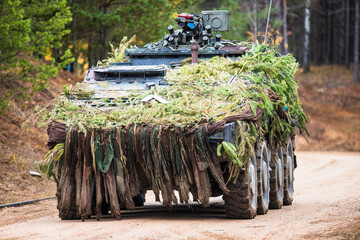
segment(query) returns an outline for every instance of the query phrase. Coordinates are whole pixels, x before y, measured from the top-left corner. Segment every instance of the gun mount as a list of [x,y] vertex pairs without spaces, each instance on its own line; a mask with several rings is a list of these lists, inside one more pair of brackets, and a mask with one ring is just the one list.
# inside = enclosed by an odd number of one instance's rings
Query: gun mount
[[221,34],[217,33],[214,38],[214,31],[229,31],[229,19],[230,11],[221,10],[219,11],[204,11],[198,14],[193,13],[191,14],[184,13],[180,14],[174,13],[173,16],[178,25],[182,28],[179,30],[174,30],[173,26],[168,27],[169,34],[165,35],[163,39],[163,46],[166,47],[178,48],[182,45],[189,45],[192,41],[196,41],[201,47],[207,46],[211,46],[217,49],[223,46],[221,43]]

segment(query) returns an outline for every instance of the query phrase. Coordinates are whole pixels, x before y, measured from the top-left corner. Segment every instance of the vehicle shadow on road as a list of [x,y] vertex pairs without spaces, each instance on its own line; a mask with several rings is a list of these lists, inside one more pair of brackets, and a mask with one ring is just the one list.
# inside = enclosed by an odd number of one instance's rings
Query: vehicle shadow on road
[[[122,210],[121,213],[122,220],[141,219],[173,220],[184,220],[195,219],[199,220],[204,219],[227,219],[225,213],[224,204],[220,204],[212,205],[206,208],[202,207],[201,204],[191,204],[191,208],[185,205],[174,205],[171,210],[161,205],[145,205],[144,207],[140,207],[133,210]],[[103,215],[101,221],[118,221],[110,214],[108,215]],[[90,219],[85,221],[96,221],[96,218],[94,216]]]

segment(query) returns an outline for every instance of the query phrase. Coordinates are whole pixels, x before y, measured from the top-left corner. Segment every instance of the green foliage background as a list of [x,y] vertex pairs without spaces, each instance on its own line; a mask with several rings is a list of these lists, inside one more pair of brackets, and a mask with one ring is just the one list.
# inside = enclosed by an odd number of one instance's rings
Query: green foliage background
[[[62,42],[63,36],[70,33],[70,30],[66,29],[66,24],[72,20],[72,14],[65,0],[28,0],[18,1],[6,0],[0,2],[0,84],[8,90],[2,89],[0,100],[0,111],[4,110],[7,106],[9,101],[14,97],[23,98],[27,98],[37,91],[42,90],[46,87],[48,78],[54,77],[58,73],[58,69],[63,67],[72,60],[70,50],[59,51],[63,44]],[[46,62],[43,60],[48,50],[54,51],[56,58]]]
[[[37,91],[43,90],[46,86],[48,79],[57,75],[58,70],[71,63],[71,69],[74,73],[76,69],[83,69],[96,64],[98,60],[106,58],[109,50],[109,42],[113,42],[116,46],[124,36],[137,35],[137,45],[142,45],[148,42],[160,40],[163,33],[163,14],[164,0],[130,0],[126,1],[104,0],[79,1],[73,0],[5,0],[0,2],[0,82],[1,86],[0,111],[4,110],[12,99],[21,98],[29,98]],[[165,21],[167,25],[172,20],[171,16],[174,11],[184,11],[190,6],[194,6],[202,0],[182,0],[174,1],[168,0],[165,6]],[[83,65],[78,65],[72,61],[83,58]],[[46,61],[44,56],[51,56]]]
[[[95,66],[98,60],[105,59],[110,48],[109,41],[116,45],[121,41],[124,36],[130,37],[136,34],[137,38],[136,45],[140,46],[153,41],[157,41],[162,37],[163,29],[163,14],[164,0],[136,0],[120,1],[110,0],[74,1],[68,1],[73,13],[74,22],[71,26],[72,33],[68,36],[67,40],[71,46],[73,54],[77,57],[83,57],[90,66]],[[171,17],[173,12],[178,11],[184,11],[202,1],[203,0],[167,0],[165,6],[165,27],[169,24],[174,24]],[[85,66],[78,66],[77,67],[82,68]]]

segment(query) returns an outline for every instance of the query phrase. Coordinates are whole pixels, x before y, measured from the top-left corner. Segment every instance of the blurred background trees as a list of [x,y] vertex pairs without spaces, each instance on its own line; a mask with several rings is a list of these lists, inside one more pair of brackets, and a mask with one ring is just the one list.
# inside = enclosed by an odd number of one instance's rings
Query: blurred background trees
[[[310,65],[333,64],[345,65],[349,67],[354,62],[356,46],[355,30],[356,24],[356,0],[273,0],[270,19],[270,39],[272,44],[278,45],[280,52],[284,54],[292,52],[306,71]],[[90,66],[96,65],[97,61],[106,57],[109,47],[108,42],[117,43],[125,36],[137,35],[137,45],[140,46],[148,42],[159,40],[162,36],[163,6],[164,0],[123,0],[119,1],[113,0],[95,0],[89,1],[67,0],[73,14],[73,21],[68,26],[71,30],[71,34],[67,36],[64,46],[69,47],[77,60],[72,65],[72,71],[78,72]],[[230,24],[231,31],[222,34],[224,38],[251,41],[255,41],[256,15],[258,19],[258,41],[263,42],[270,0],[258,0],[258,6],[256,10],[256,0],[180,0],[176,1],[166,0],[165,27],[174,23],[171,16],[173,12],[198,12],[202,10],[226,9],[231,11]]]
[[[168,25],[175,25],[172,18],[172,12],[197,12],[216,9],[229,10],[231,14],[230,32],[222,33],[224,38],[248,41],[263,41],[270,0],[166,0],[164,5],[164,0],[91,0],[87,1],[73,0],[0,0],[0,86],[6,85],[14,89],[26,89],[17,82],[27,82],[31,92],[44,89],[47,79],[57,74],[57,69],[66,67],[74,73],[81,74],[89,67],[95,66],[98,61],[107,57],[110,42],[116,46],[124,36],[137,36],[137,46],[161,39],[163,32],[163,19],[165,23],[165,30]],[[358,81],[359,47],[359,0],[272,0],[268,43],[277,45],[281,54],[293,53],[306,72],[311,65],[334,64],[344,65],[348,68],[354,64],[354,81]],[[28,96],[22,92],[0,90],[0,109],[6,106],[6,100],[17,94]],[[165,6],[165,16],[162,14]]]
[[[349,63],[354,62],[354,58],[355,50],[359,40],[355,41],[360,32],[356,33],[356,28],[360,22],[356,18],[358,0],[273,0],[270,21],[271,26],[274,34],[272,36],[274,42],[278,39],[277,43],[281,52],[284,53],[291,52],[304,67],[311,64],[317,65],[328,64],[334,64],[345,65],[349,68]],[[223,1],[217,0],[206,0],[199,5],[203,8],[209,7],[214,8],[229,9],[232,14],[231,31],[225,35],[229,38],[236,37],[246,41],[251,34],[246,34],[246,31],[255,32],[255,26],[256,0],[227,0]],[[258,32],[265,32],[265,26],[267,14],[267,10],[270,4],[270,0],[258,0],[259,5],[258,10],[259,27]],[[233,30],[240,31],[234,33]],[[260,36],[259,41],[263,40]]]
[[[58,75],[57,68],[65,67],[67,63],[74,60],[71,57],[71,52],[65,48],[62,51],[63,37],[71,31],[66,29],[66,24],[72,21],[70,9],[67,6],[66,0],[22,0],[24,1],[0,0],[0,87],[2,87],[0,93],[0,111],[6,107],[8,100],[14,96],[20,98],[25,98],[31,96],[34,92],[45,89],[48,78]],[[46,61],[45,57],[51,53],[52,58]]]
[[[124,36],[130,37],[136,34],[137,38],[137,45],[140,46],[153,41],[157,41],[162,37],[163,27],[163,16],[164,0],[93,0],[89,1],[69,0],[68,3],[71,8],[73,15],[73,21],[69,26],[71,33],[66,40],[69,44],[67,46],[71,48],[72,52],[76,59],[80,59],[80,61],[75,61],[72,65],[72,71],[81,70],[90,66],[95,66],[98,61],[106,58],[109,50],[109,41],[116,46]],[[200,0],[180,0],[176,1],[165,1],[165,23],[170,24],[172,13],[175,11],[180,11],[188,9],[200,2]]]

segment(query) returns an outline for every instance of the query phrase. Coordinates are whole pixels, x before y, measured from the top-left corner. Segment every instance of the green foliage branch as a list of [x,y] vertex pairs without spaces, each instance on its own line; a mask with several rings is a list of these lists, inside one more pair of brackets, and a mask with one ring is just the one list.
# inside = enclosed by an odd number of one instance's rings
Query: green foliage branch
[[[230,114],[232,110],[237,109],[233,114],[241,112],[245,107],[247,101],[255,114],[257,107],[263,108],[269,117],[277,119],[276,109],[279,107],[286,110],[291,119],[296,119],[300,130],[307,132],[305,124],[307,119],[297,92],[297,83],[294,79],[294,75],[298,68],[298,64],[291,54],[284,56],[277,56],[275,50],[259,44],[250,45],[250,50],[236,61],[220,57],[216,57],[196,65],[186,64],[182,68],[169,71],[165,77],[166,81],[174,86],[157,88],[152,92],[166,99],[170,103],[165,105],[155,101],[143,104],[138,101],[148,95],[149,91],[129,91],[127,97],[130,104],[123,103],[122,98],[118,99],[118,107],[114,109],[104,110],[81,104],[64,96],[53,100],[45,109],[37,109],[38,116],[42,116],[44,125],[53,120],[66,123],[70,127],[77,127],[81,122],[84,126],[93,127],[105,127],[121,126],[133,123],[148,123],[153,122],[161,124],[185,124],[198,121],[202,118],[210,122],[217,121]],[[270,89],[280,97],[275,101],[271,100],[269,96]],[[228,80],[235,75],[237,79],[231,84]],[[284,122],[276,128],[285,129]],[[294,127],[290,127],[291,133],[295,131]],[[71,94],[71,90],[67,89],[67,94]],[[228,113],[217,116],[222,112]]]
[[[88,128],[109,128],[123,126],[130,124],[161,124],[182,126],[202,122],[212,123],[223,119],[224,117],[241,113],[249,106],[256,116],[258,107],[264,109],[265,114],[256,122],[238,122],[238,133],[234,147],[226,142],[219,145],[218,153],[228,159],[231,175],[235,180],[241,167],[248,162],[256,141],[264,139],[267,134],[269,139],[274,139],[270,144],[271,149],[276,148],[275,143],[284,145],[289,138],[295,135],[295,125],[291,122],[296,121],[300,132],[309,135],[306,127],[307,117],[303,110],[297,91],[297,82],[293,79],[299,65],[291,54],[280,56],[274,48],[261,44],[249,44],[250,50],[237,60],[219,57],[215,57],[196,65],[186,64],[181,68],[168,71],[165,80],[173,86],[155,89],[151,92],[136,91],[130,92],[128,96],[129,104],[124,104],[122,98],[118,99],[118,107],[109,110],[91,107],[76,100],[71,100],[65,96],[55,99],[42,109],[37,109],[33,119],[28,122],[40,122],[40,124],[47,124],[51,121],[55,120],[86,133]],[[169,103],[165,105],[155,101],[141,104],[140,100],[151,93],[156,94],[166,99]],[[66,88],[66,96],[75,96],[75,90]],[[279,109],[286,114],[285,118],[279,115]],[[276,98],[271,97],[275,94]]]

